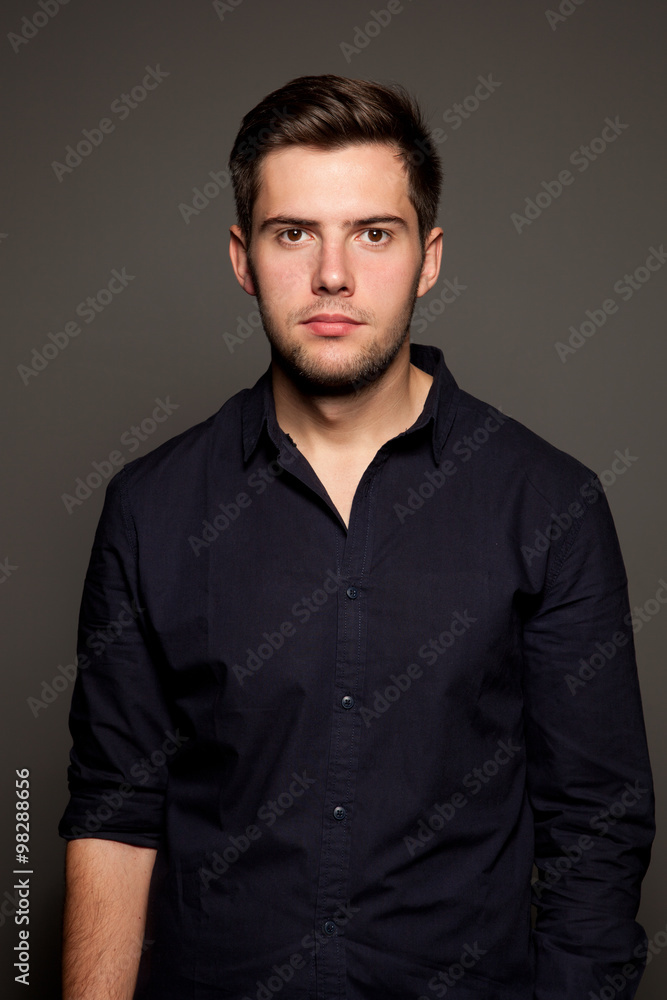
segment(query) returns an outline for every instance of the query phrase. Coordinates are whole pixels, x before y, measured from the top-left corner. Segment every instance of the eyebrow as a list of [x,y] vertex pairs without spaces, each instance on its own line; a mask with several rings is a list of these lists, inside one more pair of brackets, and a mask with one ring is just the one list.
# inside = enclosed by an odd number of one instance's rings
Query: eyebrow
[[[407,228],[407,222],[402,217],[386,215],[387,216],[376,216],[364,219],[346,220],[342,223],[342,228],[356,228],[361,226],[392,225]],[[295,228],[315,228],[320,224],[315,220],[303,219],[291,217],[273,216],[264,220],[260,225],[259,231],[262,232],[277,225]]]

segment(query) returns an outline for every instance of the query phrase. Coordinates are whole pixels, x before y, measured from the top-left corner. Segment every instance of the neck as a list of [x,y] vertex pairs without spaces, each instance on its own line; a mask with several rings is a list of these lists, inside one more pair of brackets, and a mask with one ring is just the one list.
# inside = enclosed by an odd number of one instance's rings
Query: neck
[[432,376],[410,364],[409,340],[406,339],[395,359],[384,373],[373,383],[346,394],[316,395],[299,386],[275,361],[272,366],[272,382],[278,424],[293,440],[303,452],[324,450],[375,451],[388,440],[404,431],[413,424],[421,412],[432,381]]

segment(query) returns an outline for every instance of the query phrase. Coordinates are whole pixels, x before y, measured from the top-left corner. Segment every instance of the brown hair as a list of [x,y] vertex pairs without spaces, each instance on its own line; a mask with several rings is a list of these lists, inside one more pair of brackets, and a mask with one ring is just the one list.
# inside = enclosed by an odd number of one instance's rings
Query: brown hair
[[426,122],[418,105],[403,87],[331,75],[298,77],[269,94],[243,118],[229,160],[237,212],[237,222],[246,240],[250,239],[253,207],[258,192],[259,166],[264,155],[273,150],[293,145],[306,145],[322,149],[340,148],[349,144],[386,143],[396,145],[407,173],[409,197],[417,213],[422,246],[435,223],[442,180],[442,168]]

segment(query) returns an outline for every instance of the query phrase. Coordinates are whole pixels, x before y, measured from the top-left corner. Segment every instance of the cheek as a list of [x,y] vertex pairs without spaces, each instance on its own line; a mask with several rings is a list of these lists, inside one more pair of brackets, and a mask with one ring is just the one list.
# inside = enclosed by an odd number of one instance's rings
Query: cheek
[[298,255],[294,254],[291,260],[283,257],[278,261],[267,260],[258,262],[257,274],[264,298],[268,299],[273,304],[287,303],[296,293],[303,293],[303,288],[310,288],[310,270],[304,260],[299,261],[295,259]]
[[410,260],[388,266],[368,269],[363,283],[366,291],[375,298],[379,309],[386,312],[394,311],[405,301],[411,290],[416,264]]

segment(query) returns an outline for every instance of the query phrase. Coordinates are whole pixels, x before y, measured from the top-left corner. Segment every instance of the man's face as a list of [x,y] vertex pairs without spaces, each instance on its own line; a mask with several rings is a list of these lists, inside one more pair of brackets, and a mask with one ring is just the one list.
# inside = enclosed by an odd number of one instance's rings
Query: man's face
[[271,152],[261,161],[259,193],[254,208],[250,258],[245,255],[239,229],[232,226],[232,258],[239,281],[247,291],[257,296],[264,327],[277,361],[317,390],[340,390],[373,380],[390,366],[406,339],[416,296],[428,290],[437,278],[440,230],[433,230],[425,257],[419,239],[417,214],[409,199],[406,174],[392,146],[366,143],[331,151],[295,146]]

